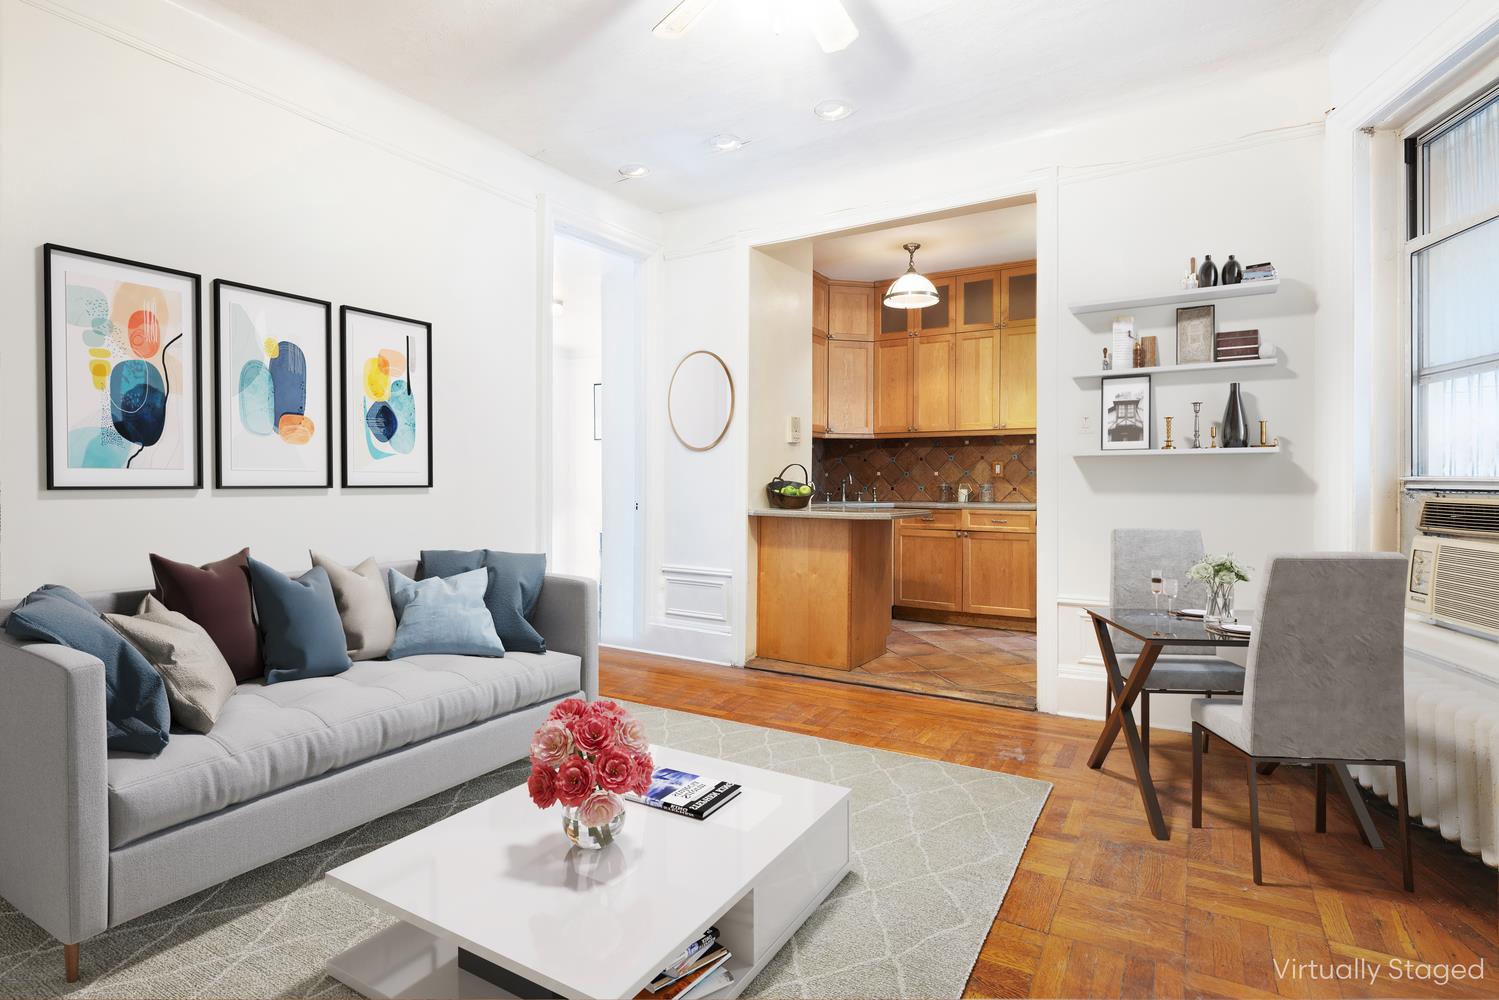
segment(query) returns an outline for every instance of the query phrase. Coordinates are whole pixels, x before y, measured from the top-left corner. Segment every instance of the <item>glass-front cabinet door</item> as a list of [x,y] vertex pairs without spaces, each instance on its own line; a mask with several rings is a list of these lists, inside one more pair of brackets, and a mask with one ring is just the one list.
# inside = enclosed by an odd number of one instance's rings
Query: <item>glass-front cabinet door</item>
[[1037,312],[1037,289],[1035,263],[1003,268],[999,275],[1000,309],[1001,326],[1035,325]]
[[982,271],[958,276],[955,280],[955,296],[957,304],[956,332],[962,332],[997,328],[1000,320],[1000,271]]

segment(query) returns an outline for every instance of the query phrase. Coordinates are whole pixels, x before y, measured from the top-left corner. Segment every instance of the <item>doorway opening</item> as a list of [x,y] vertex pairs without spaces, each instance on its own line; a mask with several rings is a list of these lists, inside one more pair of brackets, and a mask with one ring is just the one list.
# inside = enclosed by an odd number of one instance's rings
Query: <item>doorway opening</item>
[[640,629],[639,580],[642,544],[640,505],[641,426],[639,401],[642,303],[639,256],[560,228],[553,233],[550,370],[550,480],[547,542],[550,571],[598,579],[600,587],[600,635],[605,644],[633,645]]
[[[810,245],[812,420],[809,470],[817,504],[884,507],[921,512],[892,521],[890,587],[892,626],[883,654],[847,669],[752,658],[748,667],[1027,709],[1036,708],[1037,523],[1038,519],[1036,198],[1029,196],[799,240]],[[931,282],[937,297],[933,305],[908,309],[884,302],[887,290],[909,265]]]

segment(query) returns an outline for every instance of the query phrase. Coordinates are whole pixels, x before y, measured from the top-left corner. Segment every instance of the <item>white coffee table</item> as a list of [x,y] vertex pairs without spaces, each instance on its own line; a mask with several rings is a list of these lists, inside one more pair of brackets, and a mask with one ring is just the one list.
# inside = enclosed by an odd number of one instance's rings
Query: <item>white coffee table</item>
[[655,763],[740,783],[742,794],[704,822],[629,803],[620,840],[602,851],[574,850],[563,834],[559,808],[537,810],[522,785],[328,872],[327,880],[401,921],[329,961],[328,974],[371,998],[544,996],[532,986],[566,997],[633,998],[672,956],[714,924],[733,956],[726,965],[736,982],[714,997],[733,997],[760,971],[848,871],[850,856],[849,791],[845,788],[655,746]]

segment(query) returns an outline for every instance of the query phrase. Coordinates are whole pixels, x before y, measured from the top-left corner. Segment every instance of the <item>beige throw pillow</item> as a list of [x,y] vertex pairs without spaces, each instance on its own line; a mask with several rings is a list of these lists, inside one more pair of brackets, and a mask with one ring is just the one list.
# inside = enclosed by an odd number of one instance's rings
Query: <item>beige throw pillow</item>
[[169,609],[152,595],[146,595],[136,616],[109,614],[103,616],[153,664],[164,680],[173,720],[184,728],[206,733],[213,727],[223,707],[234,693],[236,681],[226,660],[209,634],[198,624],[183,614]]
[[373,557],[350,569],[319,553],[311,552],[312,565],[325,569],[328,574],[344,630],[349,655],[352,660],[378,659],[385,656],[395,640],[397,624],[384,574]]

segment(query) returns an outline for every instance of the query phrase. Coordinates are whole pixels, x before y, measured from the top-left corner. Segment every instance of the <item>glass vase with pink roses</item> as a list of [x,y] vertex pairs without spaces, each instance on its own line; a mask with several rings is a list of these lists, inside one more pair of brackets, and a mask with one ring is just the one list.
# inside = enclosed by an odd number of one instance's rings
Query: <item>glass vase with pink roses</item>
[[620,706],[609,699],[589,702],[574,697],[558,703],[531,739],[528,791],[537,808],[545,809],[560,803],[563,808],[562,828],[570,840],[581,849],[600,849],[615,841],[624,822],[623,793],[645,794],[651,783],[654,766],[642,725]]

